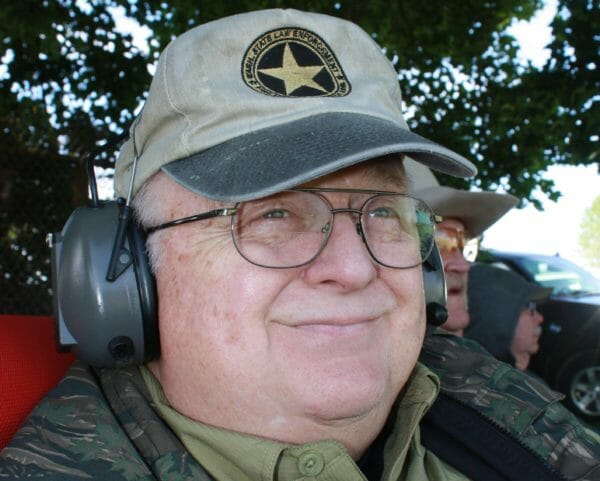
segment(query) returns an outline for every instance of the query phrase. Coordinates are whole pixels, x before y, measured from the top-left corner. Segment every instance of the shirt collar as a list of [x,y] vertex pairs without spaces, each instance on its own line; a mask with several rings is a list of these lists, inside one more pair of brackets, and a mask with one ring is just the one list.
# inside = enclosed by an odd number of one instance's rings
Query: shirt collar
[[[158,381],[146,367],[141,366],[141,373],[157,410],[196,460],[217,479],[233,479],[241,481],[289,481],[310,477],[316,481],[327,480],[365,480],[364,476],[343,445],[333,439],[299,445],[292,445],[223,429],[197,422],[181,414],[171,407]],[[384,474],[383,480],[398,479],[410,447],[416,442],[420,445],[418,437],[418,425],[421,418],[434,401],[439,390],[439,379],[423,365],[417,364],[396,404],[397,408],[389,420],[391,435],[384,442],[383,462]]]

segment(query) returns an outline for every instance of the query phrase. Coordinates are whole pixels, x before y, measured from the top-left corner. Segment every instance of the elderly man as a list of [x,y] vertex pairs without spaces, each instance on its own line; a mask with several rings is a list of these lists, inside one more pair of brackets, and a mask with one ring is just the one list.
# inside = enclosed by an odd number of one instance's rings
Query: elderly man
[[413,192],[430,206],[436,214],[443,216],[443,220],[436,227],[436,240],[443,262],[447,285],[447,301],[448,319],[441,327],[461,337],[470,321],[467,294],[470,261],[474,261],[477,253],[477,240],[487,229],[518,203],[518,199],[512,195],[499,193],[466,191],[440,185],[434,175],[428,168],[409,159],[405,162],[408,174],[411,179]]
[[541,325],[544,319],[542,314],[537,310],[537,306],[546,302],[552,292],[552,288],[545,288],[526,280],[516,273],[505,268],[490,265],[474,263],[469,270],[469,312],[471,321],[465,330],[465,337],[476,340],[498,359],[511,364],[523,371],[527,369],[531,358],[539,349],[539,338],[541,334]]
[[[92,368],[79,362],[37,408],[0,457],[0,478],[109,479],[322,480],[443,480],[484,479],[507,463],[472,462],[445,452],[437,420],[425,421],[427,410],[440,414],[435,400],[441,388],[438,376],[417,361],[425,335],[426,317],[422,263],[434,257],[434,215],[423,202],[410,197],[401,159],[404,153],[432,167],[457,175],[471,175],[475,168],[464,158],[406,130],[395,71],[370,36],[353,24],[327,16],[288,10],[270,10],[235,16],[195,28],[172,42],[161,56],[147,101],[118,160],[115,181],[117,194],[132,199],[136,215],[148,236],[147,247],[156,282],[160,353],[138,366],[123,366],[139,353],[135,343],[122,335],[113,338],[97,363],[121,366]],[[510,442],[512,479],[555,479],[560,471],[575,479],[598,473],[598,446],[590,434],[554,402],[553,394],[534,385],[527,392],[527,403],[535,400],[535,418],[525,424],[508,421],[500,436]],[[109,281],[129,268],[129,250],[122,247],[119,227],[107,277]],[[71,321],[70,299],[61,299],[62,275],[58,275],[59,310],[74,337],[89,313]],[[478,351],[469,351],[477,366],[496,362]],[[573,426],[567,438],[547,416]],[[74,270],[90,254],[76,248]],[[69,223],[63,232],[62,257],[68,252]],[[127,221],[127,209],[121,205],[120,226]],[[421,443],[421,432],[431,440],[431,449]],[[76,342],[84,359],[83,340]],[[491,428],[498,416],[488,415]],[[102,303],[89,309],[109,309]]]

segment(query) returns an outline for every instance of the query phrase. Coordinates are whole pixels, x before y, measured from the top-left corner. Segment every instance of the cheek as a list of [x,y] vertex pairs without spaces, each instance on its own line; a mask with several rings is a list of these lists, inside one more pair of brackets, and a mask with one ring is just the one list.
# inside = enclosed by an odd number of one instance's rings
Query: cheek
[[[234,346],[234,350],[245,351],[261,343],[264,339],[264,329],[259,328],[264,323],[265,315],[274,299],[286,284],[288,278],[280,272],[254,266],[241,258],[228,238],[227,242],[212,244],[210,249],[191,249],[187,244],[188,254],[183,248],[173,249],[174,254],[167,254],[157,275],[161,340],[164,353],[175,350],[180,353],[188,351],[197,352],[200,347],[225,353]],[[229,273],[224,277],[223,272]]]
[[388,284],[391,288],[398,302],[391,330],[396,338],[394,342],[398,349],[397,355],[405,362],[410,358],[416,359],[421,348],[422,341],[425,333],[426,321],[423,280],[420,269],[416,268],[402,271],[391,272]]

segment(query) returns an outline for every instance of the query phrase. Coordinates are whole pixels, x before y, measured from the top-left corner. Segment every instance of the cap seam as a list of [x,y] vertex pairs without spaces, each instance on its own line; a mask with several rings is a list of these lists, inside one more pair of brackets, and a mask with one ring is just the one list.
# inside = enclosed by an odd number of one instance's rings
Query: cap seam
[[164,53],[165,55],[165,65],[162,76],[166,95],[169,105],[175,112],[183,117],[187,127],[181,134],[181,142],[188,155],[191,155],[191,150],[188,145],[187,136],[191,122],[185,111],[177,106],[169,87],[168,77],[169,65],[171,57],[171,51],[173,43],[172,41],[166,48]]

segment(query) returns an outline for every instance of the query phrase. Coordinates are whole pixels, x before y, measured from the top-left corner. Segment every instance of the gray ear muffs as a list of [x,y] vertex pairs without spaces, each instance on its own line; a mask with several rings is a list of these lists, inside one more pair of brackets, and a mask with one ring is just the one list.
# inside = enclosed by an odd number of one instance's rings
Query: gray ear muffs
[[[87,169],[91,199],[88,205],[76,209],[70,216],[60,233],[49,234],[48,239],[51,251],[52,284],[57,341],[60,349],[71,349],[80,358],[89,364],[99,367],[110,367],[144,363],[158,356],[160,351],[155,281],[151,271],[145,249],[145,237],[132,217],[129,202],[121,198],[116,201],[103,202],[99,200],[94,168],[96,158],[125,139],[129,134],[125,133],[90,154],[87,160]],[[135,167],[132,174],[132,181],[135,174]]]
[[427,318],[428,325],[438,326],[446,322],[448,315],[446,307],[446,286],[442,260],[437,246],[435,242],[432,251],[427,259],[423,262],[423,272]]
[[117,261],[118,275],[114,280],[107,280],[107,270],[110,263],[119,225],[120,207],[117,202],[108,202],[93,206],[80,207],[73,212],[61,232],[51,237],[54,309],[59,345],[63,348],[71,348],[79,358],[94,366],[118,366],[143,363],[157,356],[160,350],[157,322],[157,299],[154,280],[147,259],[143,235],[133,221],[128,221],[124,243],[119,249]]

